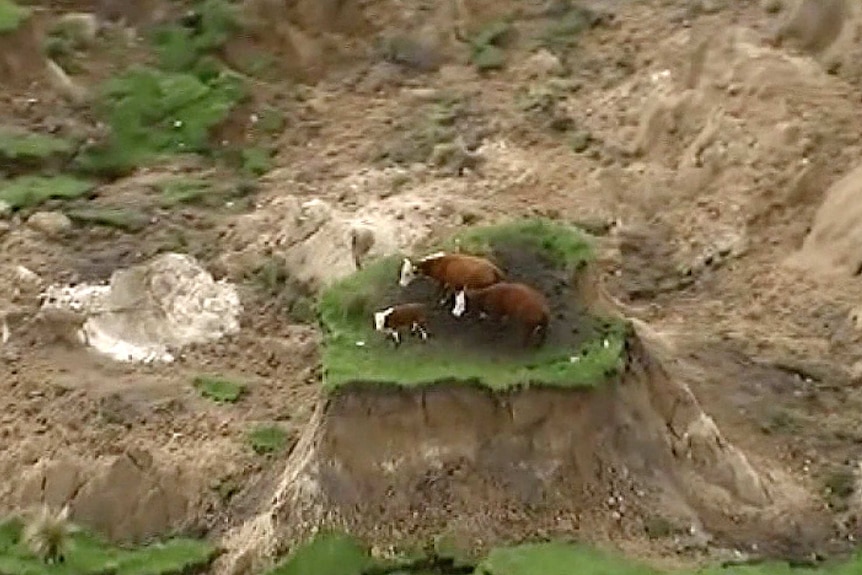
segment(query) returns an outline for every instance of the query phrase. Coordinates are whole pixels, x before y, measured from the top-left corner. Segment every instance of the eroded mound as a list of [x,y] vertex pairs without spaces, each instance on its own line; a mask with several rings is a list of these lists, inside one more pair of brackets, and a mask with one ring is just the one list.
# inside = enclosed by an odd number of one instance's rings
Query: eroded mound
[[[526,283],[545,293],[553,312],[545,344],[538,349],[524,345],[523,332],[515,322],[499,322],[470,313],[458,319],[451,314],[452,302],[440,306],[436,283],[429,278],[418,278],[405,289],[397,284],[401,258],[397,256],[378,261],[328,290],[321,299],[321,317],[328,332],[324,352],[324,383],[331,389],[347,383],[388,383],[400,385],[419,385],[451,380],[476,382],[497,390],[521,384],[542,384],[562,386],[577,386],[598,384],[617,369],[625,330],[621,321],[596,316],[587,297],[577,292],[578,279],[592,256],[588,239],[575,228],[542,220],[526,220],[471,230],[443,245],[448,248],[457,243],[464,252],[488,255],[507,275],[509,281]],[[409,339],[396,349],[383,333],[373,330],[373,313],[399,303],[424,302],[429,308],[429,340]]]

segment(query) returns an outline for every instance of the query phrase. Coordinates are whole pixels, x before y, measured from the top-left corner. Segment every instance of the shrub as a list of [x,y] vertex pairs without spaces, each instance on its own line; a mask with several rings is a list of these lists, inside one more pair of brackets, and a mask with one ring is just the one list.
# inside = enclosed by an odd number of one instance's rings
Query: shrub
[[96,185],[92,182],[69,176],[62,175],[49,177],[41,176],[22,176],[4,182],[0,180],[0,201],[6,202],[14,209],[33,208],[51,199],[74,199],[84,197],[91,193]]
[[273,454],[281,452],[287,444],[288,436],[287,432],[281,427],[274,425],[263,425],[255,428],[249,433],[248,438],[252,448],[257,454]]
[[193,385],[203,397],[209,398],[218,403],[235,403],[246,391],[246,385],[218,376],[201,375],[194,378]]
[[10,32],[15,30],[29,17],[30,13],[29,9],[18,5],[10,0],[0,0],[0,34]]

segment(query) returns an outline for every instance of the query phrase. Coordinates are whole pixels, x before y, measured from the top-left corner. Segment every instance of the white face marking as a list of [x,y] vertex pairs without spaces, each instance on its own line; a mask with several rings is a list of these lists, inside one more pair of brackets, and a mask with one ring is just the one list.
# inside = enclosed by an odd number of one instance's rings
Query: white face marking
[[454,306],[452,310],[452,314],[456,317],[460,317],[466,310],[466,300],[465,291],[461,290],[456,294],[455,298],[455,302]]
[[404,258],[401,268],[399,284],[402,287],[406,287],[410,284],[413,279],[415,275],[415,269],[413,265],[408,258]]
[[389,315],[395,310],[391,307],[384,310],[380,311],[374,313],[374,322],[376,331],[385,331],[385,322]]

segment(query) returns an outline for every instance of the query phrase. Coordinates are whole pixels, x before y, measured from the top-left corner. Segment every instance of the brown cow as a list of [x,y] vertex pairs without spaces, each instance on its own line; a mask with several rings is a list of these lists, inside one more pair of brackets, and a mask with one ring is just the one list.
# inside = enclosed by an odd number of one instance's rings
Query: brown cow
[[407,303],[399,305],[392,306],[374,313],[374,327],[376,331],[385,332],[392,337],[397,347],[401,343],[400,330],[408,328],[412,334],[418,333],[423,341],[428,339],[427,326],[427,316],[425,304],[419,303]]
[[468,302],[480,312],[497,319],[512,318],[525,326],[523,345],[529,344],[531,337],[539,331],[538,347],[544,343],[550,319],[550,307],[544,295],[531,287],[520,283],[501,282],[479,289],[468,289],[459,291],[455,297],[455,304],[451,313],[456,317],[461,317],[467,309]]
[[483,288],[505,279],[505,274],[494,264],[485,258],[468,254],[437,252],[424,257],[415,264],[408,258],[403,259],[399,283],[400,287],[406,287],[419,275],[429,277],[437,281],[444,296],[439,305],[445,305],[452,292],[468,288]]

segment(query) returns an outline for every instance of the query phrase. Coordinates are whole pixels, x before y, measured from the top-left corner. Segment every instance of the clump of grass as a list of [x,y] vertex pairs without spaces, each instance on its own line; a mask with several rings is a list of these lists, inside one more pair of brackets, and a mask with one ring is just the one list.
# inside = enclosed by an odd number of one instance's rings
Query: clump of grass
[[185,21],[166,24],[154,30],[151,39],[155,47],[160,66],[164,71],[185,72],[196,69],[206,75],[207,69],[211,63],[206,57],[224,46],[231,36],[240,31],[239,14],[239,6],[227,0],[201,0],[193,4],[190,16]]
[[574,4],[569,0],[563,0],[555,7],[548,24],[539,37],[539,45],[553,52],[561,54],[575,47],[579,36],[584,32],[597,25],[600,20],[600,15],[590,9],[579,4]]
[[242,167],[242,171],[253,176],[260,176],[271,170],[273,166],[272,157],[274,152],[269,149],[261,147],[252,147],[241,150]]
[[455,236],[448,244],[453,247],[458,245],[462,250],[472,253],[489,254],[496,245],[530,247],[561,268],[574,270],[594,258],[594,251],[586,235],[576,227],[542,218],[524,218],[513,222],[472,228]]
[[107,140],[88,150],[78,158],[79,167],[86,172],[105,175],[120,175],[169,154],[210,153],[210,131],[226,120],[234,106],[246,96],[245,88],[236,76],[223,73],[205,83],[192,74],[168,72],[146,67],[136,67],[119,76],[108,81],[102,92],[98,112],[110,127],[110,134]]
[[248,435],[248,440],[255,453],[262,455],[279,453],[286,447],[288,440],[288,432],[281,427],[276,425],[261,425],[250,431]]
[[18,5],[10,0],[0,0],[0,34],[8,33],[17,30],[30,15],[30,9]]
[[64,561],[70,542],[71,536],[77,529],[69,520],[69,507],[64,507],[59,513],[55,513],[46,506],[42,506],[25,526],[23,533],[23,541],[31,553],[46,563],[55,563],[59,561]]
[[616,575],[658,575],[659,572],[640,564],[613,557],[585,547],[561,542],[525,544],[512,547],[494,549],[477,567],[475,573],[479,575],[569,575],[573,573],[612,573]]
[[70,140],[49,135],[0,127],[0,160],[29,162],[35,160],[42,160],[57,155],[69,155],[74,152],[75,143]]
[[15,210],[36,207],[51,199],[59,199],[70,200],[88,196],[93,190],[95,186],[93,182],[65,175],[58,176],[22,176],[6,181],[0,181],[0,201],[6,202]]
[[480,71],[499,70],[506,66],[506,55],[504,48],[513,35],[514,29],[510,22],[503,20],[499,20],[488,23],[473,37],[469,41],[471,49],[471,62]]
[[141,231],[149,225],[151,219],[146,214],[134,209],[115,207],[107,207],[103,208],[84,208],[65,211],[66,215],[74,222],[80,225],[100,226],[117,229],[129,233],[136,233]]
[[373,561],[366,546],[353,537],[345,534],[328,531],[320,531],[311,540],[294,551],[283,563],[267,573],[266,575],[362,575]]
[[247,389],[244,384],[219,376],[202,375],[194,378],[193,383],[194,388],[198,390],[201,395],[218,403],[235,403],[240,399]]
[[[36,553],[27,544],[34,537],[29,534],[27,523],[14,519],[0,523],[0,573],[14,575],[18,574],[37,575],[63,574],[76,575],[173,575],[177,573],[203,573],[218,555],[218,550],[208,542],[186,539],[174,539],[135,549],[125,549],[117,548],[79,529],[65,528],[62,563],[46,564],[41,553]],[[37,539],[49,540],[46,536],[36,536]],[[48,522],[56,522],[58,518],[54,516]]]

